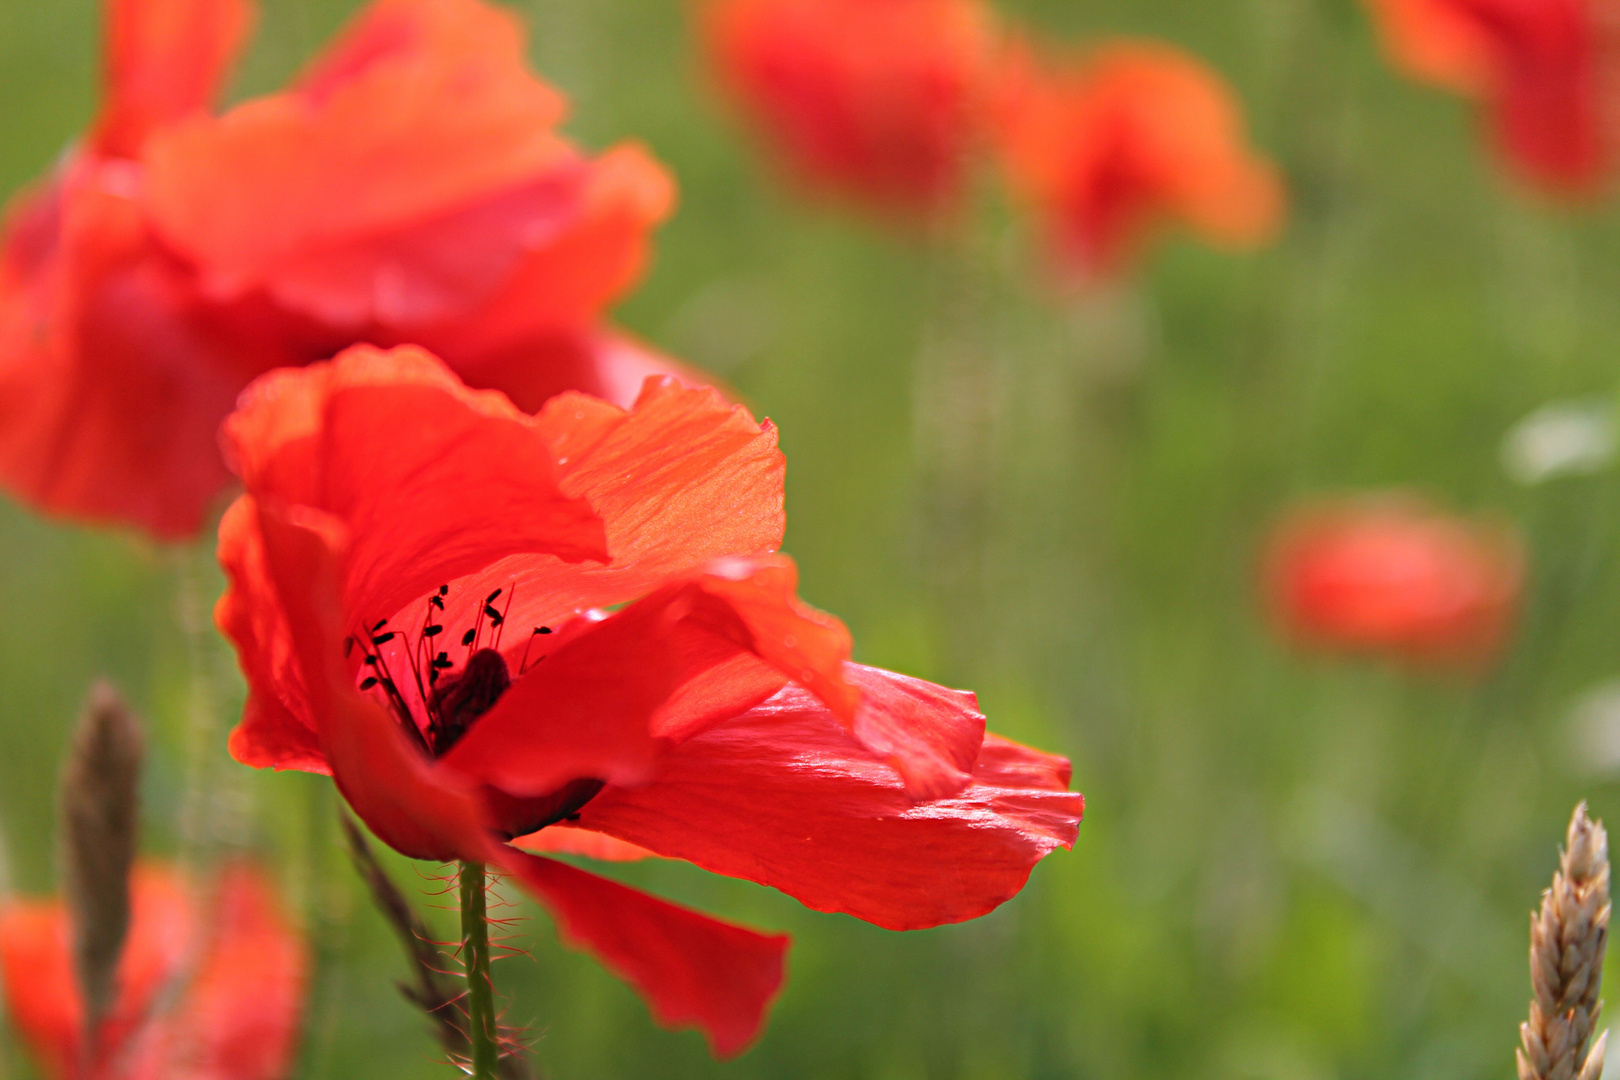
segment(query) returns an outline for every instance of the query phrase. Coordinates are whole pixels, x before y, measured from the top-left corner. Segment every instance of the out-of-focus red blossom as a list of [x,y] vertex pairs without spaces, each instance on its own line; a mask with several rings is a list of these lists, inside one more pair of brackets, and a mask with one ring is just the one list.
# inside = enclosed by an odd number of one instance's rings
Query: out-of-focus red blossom
[[87,1060],[82,1003],[74,975],[69,914],[62,901],[11,901],[0,907],[0,973],[11,1018],[45,1075],[53,1080],[283,1080],[291,1067],[305,983],[306,959],[302,942],[287,921],[266,877],[242,864],[223,873],[200,911],[182,877],[164,866],[141,865],[131,879],[132,920],[117,975],[117,997],[97,1037],[97,1057]]
[[165,539],[193,534],[228,478],[215,435],[241,388],[262,371],[324,359],[354,342],[427,342],[474,385],[499,387],[529,409],[567,388],[631,400],[646,374],[673,366],[599,322],[603,309],[636,279],[646,258],[649,230],[669,213],[674,193],[670,177],[641,148],[627,143],[592,159],[555,133],[565,102],[524,67],[522,30],[513,14],[478,0],[375,0],[289,88],[214,115],[208,109],[252,21],[249,0],[109,0],[104,99],[100,118],[47,180],[14,200],[0,236],[0,484],[42,510],[78,519],[133,524]]
[[532,418],[495,393],[469,390],[425,350],[357,347],[329,363],[269,374],[251,386],[223,429],[229,456],[246,489],[221,523],[220,558],[231,582],[215,617],[236,648],[251,691],[230,749],[245,764],[327,773],[379,838],[412,858],[477,860],[501,868],[550,910],[568,938],[636,986],[662,1024],[699,1026],[719,1055],[738,1052],[754,1038],[782,979],[786,939],[728,925],[515,846],[620,859],[656,853],[776,887],[820,910],[846,912],[888,928],[907,929],[975,918],[1017,893],[1037,860],[1074,839],[1084,801],[1067,790],[1068,762],[986,734],[972,695],[851,663],[845,627],[797,601],[794,563],[774,553],[783,535],[783,463],[774,429],[708,391],[651,378],[630,411],[575,392],[554,398]]
[[1615,163],[1616,92],[1620,90],[1620,5],[1613,0],[1366,0],[1377,18],[1387,51],[1395,63],[1411,75],[1484,101],[1493,135],[1506,157],[1526,176],[1557,195],[1593,195],[1611,174]]
[[1023,42],[1009,49],[999,129],[1004,170],[1013,193],[1032,208],[1058,261],[1087,279],[1120,273],[1154,230],[1170,222],[1191,227],[1209,242],[1232,248],[1254,247],[1274,236],[1286,210],[1284,192],[1276,168],[1248,147],[1241,107],[1221,77],[1191,55],[1164,44],[1126,41],[1103,45],[1075,62],[1053,62]]
[[1265,568],[1275,617],[1291,637],[1307,646],[1385,654],[1416,665],[1480,670],[1498,656],[1511,629],[1523,574],[1521,548],[1507,529],[1465,521],[1439,513],[1413,496],[1387,496],[1328,503],[1299,510],[1280,524],[1272,540]]
[[701,11],[712,67],[722,87],[792,175],[808,185],[913,218],[925,217],[951,204],[963,186],[972,153],[982,138],[996,46],[989,11],[975,0],[711,0]]

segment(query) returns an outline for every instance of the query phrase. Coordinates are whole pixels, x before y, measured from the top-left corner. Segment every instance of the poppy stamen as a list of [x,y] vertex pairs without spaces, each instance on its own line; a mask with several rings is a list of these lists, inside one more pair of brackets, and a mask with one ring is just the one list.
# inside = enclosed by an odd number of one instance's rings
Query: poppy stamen
[[[381,646],[390,642],[397,636],[395,632],[377,633],[388,621],[384,619],[375,624],[366,639],[353,634],[345,641],[345,656],[351,655],[355,644],[361,644],[363,665],[373,670],[359,685],[360,690],[369,691],[380,687],[389,706],[401,725],[423,751],[431,754],[431,748],[415,721],[411,710],[401,694],[383,655]],[[363,642],[369,638],[375,647],[375,652]]]
[[[511,685],[511,671],[499,649],[515,594],[515,586],[498,588],[486,596],[476,611],[474,624],[459,640],[469,651],[459,673],[447,650],[438,648],[438,640],[447,628],[442,621],[434,621],[438,612],[445,612],[449,585],[441,585],[426,601],[423,619],[416,634],[384,629],[388,620],[378,620],[367,634],[355,634],[345,641],[345,656],[351,655],[354,645],[361,645],[363,664],[373,670],[358,686],[363,691],[381,690],[388,707],[429,757],[437,757],[448,751]],[[414,706],[404,698],[387,667],[383,646],[397,642],[411,668],[420,704]],[[528,668],[533,637],[553,632],[549,627],[536,627],[525,647],[519,674]],[[483,630],[486,620],[491,631],[489,646],[483,645]],[[495,606],[504,592],[506,599],[503,609]]]
[[496,629],[494,648],[498,650],[503,639],[506,618],[515,597],[516,586],[514,585],[508,590],[506,604],[499,616],[498,620],[492,620],[492,624]]
[[526,642],[524,652],[520,664],[519,675],[523,674],[527,670],[529,650],[536,636],[552,634],[551,628],[546,626],[534,627],[530,637]]

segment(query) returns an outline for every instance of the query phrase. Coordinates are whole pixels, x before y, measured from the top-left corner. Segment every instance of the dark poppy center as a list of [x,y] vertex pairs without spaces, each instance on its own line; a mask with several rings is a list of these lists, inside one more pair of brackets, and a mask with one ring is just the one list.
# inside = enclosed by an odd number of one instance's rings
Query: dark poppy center
[[445,678],[432,688],[427,706],[431,744],[429,748],[435,757],[441,756],[450,750],[481,716],[490,710],[511,685],[511,677],[505,658],[495,648],[485,648],[473,654],[461,672]]
[[[474,624],[460,638],[460,647],[467,650],[465,661],[458,670],[448,650],[438,646],[445,629],[442,620],[450,587],[442,586],[428,598],[420,627],[414,632],[388,629],[389,619],[379,620],[364,634],[352,634],[345,647],[351,651],[358,644],[367,673],[359,689],[380,694],[408,736],[428,756],[435,759],[449,752],[510,688],[514,679],[500,646],[512,597],[508,590],[498,589],[482,600]],[[540,796],[517,796],[485,786],[485,799],[499,825],[497,832],[510,839],[571,818],[603,788],[603,781],[582,777]],[[543,653],[530,662],[530,650],[552,632],[549,627],[535,627],[526,642],[519,674],[545,658]],[[496,603],[505,591],[506,606],[498,610]]]
[[[443,585],[427,597],[420,625],[413,630],[390,627],[390,619],[380,619],[365,632],[351,635],[345,643],[346,657],[358,646],[367,672],[358,688],[380,694],[412,741],[426,754],[436,759],[449,751],[482,715],[489,711],[512,684],[512,674],[500,649],[514,590],[496,589],[479,603],[473,625],[461,636],[459,646],[444,646],[446,600],[451,587]],[[535,627],[526,644],[520,674],[529,667],[529,652],[535,642],[552,633],[549,627]],[[452,649],[466,650],[460,669],[451,655]],[[507,601],[503,609],[495,605],[504,593]]]

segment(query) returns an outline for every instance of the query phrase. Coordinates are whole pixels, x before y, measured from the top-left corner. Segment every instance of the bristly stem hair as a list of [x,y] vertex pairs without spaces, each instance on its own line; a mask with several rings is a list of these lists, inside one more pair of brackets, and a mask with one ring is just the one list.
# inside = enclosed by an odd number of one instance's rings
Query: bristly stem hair
[[1610,911],[1610,875],[1606,833],[1602,825],[1589,819],[1584,802],[1576,807],[1551,887],[1544,892],[1539,912],[1532,916],[1530,958],[1533,995],[1527,1022],[1521,1025],[1521,1048],[1516,1052],[1519,1080],[1601,1080],[1607,1031],[1588,1046],[1603,1003],[1599,998]]
[[468,985],[468,1033],[471,1046],[472,1080],[496,1080],[500,1056],[499,1040],[490,967],[490,947],[486,906],[486,869],[481,862],[463,861],[460,866],[460,896],[463,961]]
[[[459,1069],[471,1062],[472,1044],[468,1036],[469,1019],[462,1008],[470,1003],[463,981],[444,967],[446,960],[426,926],[397,885],[388,876],[356,824],[345,814],[340,819],[353,863],[369,889],[375,905],[398,935],[410,961],[412,983],[400,983],[400,991],[433,1021],[440,1044]],[[522,1048],[507,1032],[498,1032],[501,1052],[497,1074],[500,1080],[534,1080]]]

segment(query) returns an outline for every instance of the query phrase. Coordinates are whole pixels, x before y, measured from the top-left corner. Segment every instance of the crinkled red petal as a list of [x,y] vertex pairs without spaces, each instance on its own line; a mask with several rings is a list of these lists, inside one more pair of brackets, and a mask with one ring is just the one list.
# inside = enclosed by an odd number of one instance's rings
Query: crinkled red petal
[[729,1057],[740,1053],[759,1035],[767,1010],[782,985],[788,938],[784,935],[768,935],[725,923],[559,862],[505,848],[500,865],[550,910],[566,942],[590,953],[641,993],[659,1024],[669,1027],[694,1026],[703,1032],[716,1056]]

